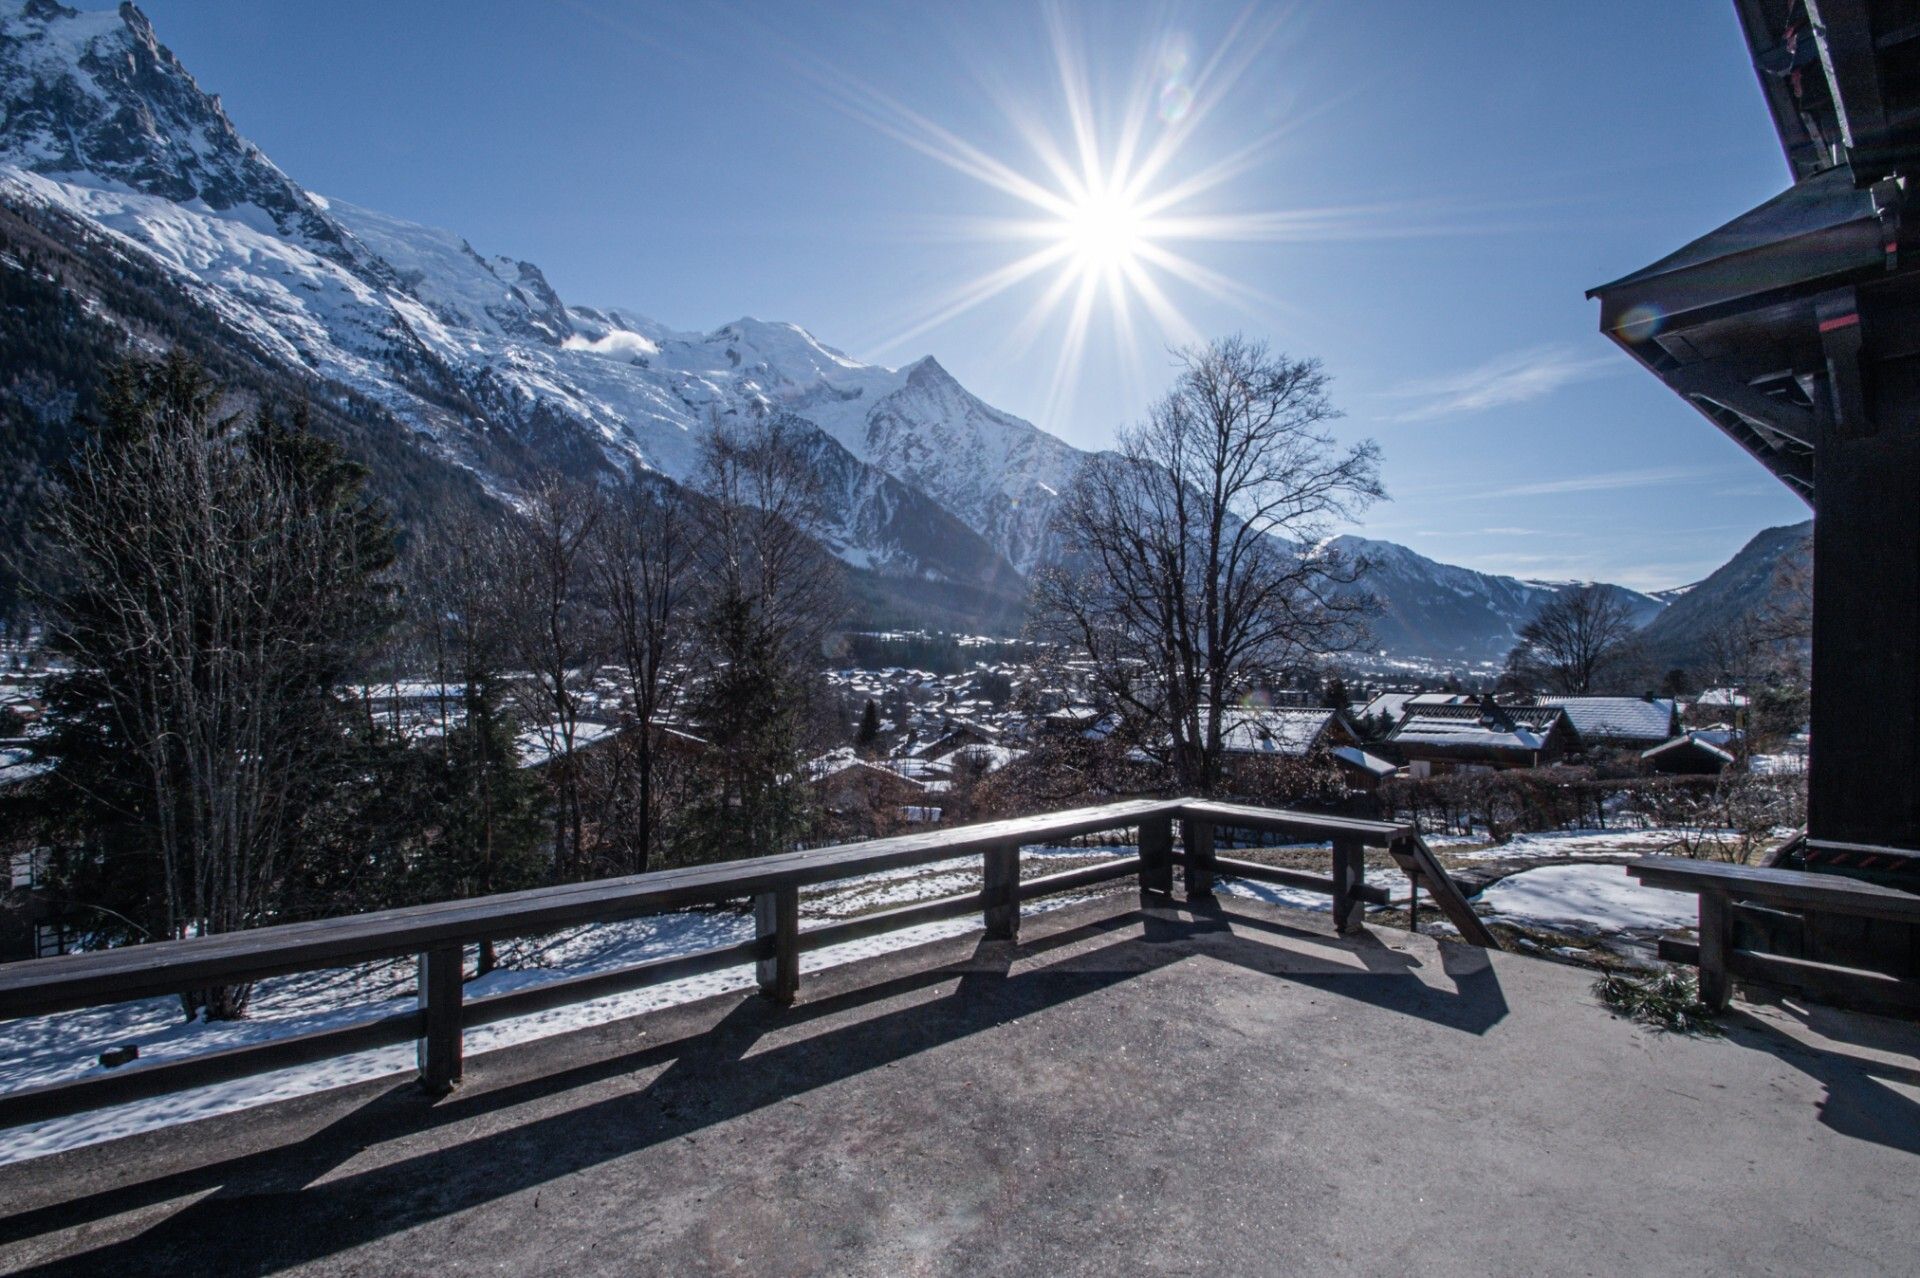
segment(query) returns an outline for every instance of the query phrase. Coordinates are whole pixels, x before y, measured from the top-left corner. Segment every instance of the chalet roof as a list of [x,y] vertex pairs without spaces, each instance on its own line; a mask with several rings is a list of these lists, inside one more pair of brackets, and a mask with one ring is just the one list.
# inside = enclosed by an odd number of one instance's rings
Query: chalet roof
[[1671,699],[1623,697],[1590,697],[1550,697],[1541,699],[1542,705],[1561,707],[1582,742],[1662,742],[1672,736],[1676,705]]
[[1649,760],[1681,750],[1701,752],[1730,764],[1735,760],[1733,754],[1709,739],[1707,734],[1689,731],[1641,752],[1641,758]]
[[1416,694],[1401,692],[1379,693],[1359,712],[1366,717],[1385,715],[1389,720],[1398,721],[1406,705]]
[[1397,765],[1389,761],[1368,753],[1360,748],[1351,746],[1338,746],[1331,751],[1334,757],[1342,762],[1372,774],[1377,777],[1389,776],[1398,770]]
[[1302,757],[1316,746],[1341,712],[1328,708],[1277,708],[1253,710],[1234,709],[1225,713],[1223,725],[1223,746],[1228,754]]

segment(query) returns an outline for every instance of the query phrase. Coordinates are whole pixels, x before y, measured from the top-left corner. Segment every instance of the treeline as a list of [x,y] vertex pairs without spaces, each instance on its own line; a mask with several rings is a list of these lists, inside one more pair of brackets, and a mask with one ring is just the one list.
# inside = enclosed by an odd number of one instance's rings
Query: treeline
[[[36,613],[57,668],[45,688],[47,730],[32,747],[46,771],[8,796],[9,844],[36,849],[41,883],[98,942],[182,936],[650,868],[667,845],[687,861],[775,852],[804,837],[810,815],[800,766],[821,711],[821,638],[837,614],[836,570],[818,547],[816,482],[777,421],[711,423],[697,482],[686,490],[641,476],[595,485],[552,482],[535,488],[519,510],[473,515],[443,535],[403,551],[386,508],[367,493],[367,473],[295,417],[226,411],[224,389],[189,359],[124,368],[101,399],[98,422],[43,505]],[[188,1002],[217,1017],[244,1013],[246,989],[198,991]]]

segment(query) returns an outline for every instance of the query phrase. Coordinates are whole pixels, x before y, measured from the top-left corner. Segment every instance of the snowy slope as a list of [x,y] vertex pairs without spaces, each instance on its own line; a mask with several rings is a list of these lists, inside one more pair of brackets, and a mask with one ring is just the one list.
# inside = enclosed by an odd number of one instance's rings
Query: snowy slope
[[[831,485],[847,505],[833,513],[836,549],[852,563],[915,578],[974,582],[1009,579],[1003,551],[1020,553],[1030,568],[1034,518],[1009,513],[1045,503],[1030,474],[1057,480],[1072,469],[1073,450],[1028,424],[992,410],[950,382],[929,396],[923,366],[898,371],[853,361],[796,326],[743,319],[708,333],[674,333],[629,311],[566,305],[533,263],[479,252],[460,236],[305,192],[246,140],[163,45],[137,9],[81,14],[41,0],[0,0],[0,199],[79,216],[161,267],[261,355],[373,398],[503,495],[531,476],[490,470],[488,439],[504,430],[554,470],[644,467],[684,480],[695,467],[699,436],[711,416],[778,411],[819,422],[835,442]],[[929,463],[915,432],[929,432],[957,475]],[[1048,464],[1035,468],[1022,460],[1045,453]]]

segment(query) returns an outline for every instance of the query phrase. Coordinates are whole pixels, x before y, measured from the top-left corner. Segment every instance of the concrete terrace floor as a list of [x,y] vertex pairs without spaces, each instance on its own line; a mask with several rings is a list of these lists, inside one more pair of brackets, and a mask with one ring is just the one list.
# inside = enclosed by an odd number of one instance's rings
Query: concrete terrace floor
[[1920,1026],[1826,1011],[1737,1004],[1726,1040],[1665,1039],[1608,1015],[1578,969],[1386,931],[1336,940],[1324,919],[1234,899],[1200,912],[1126,895],[1027,919],[1019,947],[964,937],[809,976],[792,1010],[733,994],[474,1058],[461,1091],[435,1104],[395,1080],[345,1089],[0,1169],[0,1269],[37,1273],[1096,1274],[1171,1273],[1910,1273],[1920,1192]]

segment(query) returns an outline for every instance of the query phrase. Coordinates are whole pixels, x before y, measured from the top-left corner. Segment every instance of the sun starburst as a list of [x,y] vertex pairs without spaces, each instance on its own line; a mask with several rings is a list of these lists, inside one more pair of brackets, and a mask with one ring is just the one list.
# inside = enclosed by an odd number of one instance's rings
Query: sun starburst
[[1249,281],[1228,276],[1197,261],[1191,250],[1197,243],[1301,241],[1350,235],[1356,210],[1328,208],[1246,213],[1208,207],[1232,182],[1274,159],[1275,143],[1305,115],[1223,151],[1204,132],[1288,19],[1286,10],[1248,8],[1226,28],[1211,55],[1195,57],[1186,38],[1167,30],[1148,42],[1122,93],[1104,102],[1090,88],[1089,62],[1059,9],[1046,10],[1055,93],[1051,102],[1039,105],[981,85],[1024,143],[1027,155],[1004,158],[892,97],[841,74],[819,79],[840,106],[874,128],[1022,205],[1020,215],[944,219],[944,231],[970,241],[1013,244],[1012,259],[937,295],[883,338],[877,353],[896,349],[1016,288],[1032,288],[1032,300],[1006,337],[1011,352],[1052,344],[1056,356],[1045,411],[1051,420],[1071,406],[1095,318],[1103,314],[1119,347],[1121,375],[1137,383],[1143,373],[1135,352],[1196,341],[1201,336],[1175,297],[1181,295],[1214,299],[1263,321],[1285,307]]

